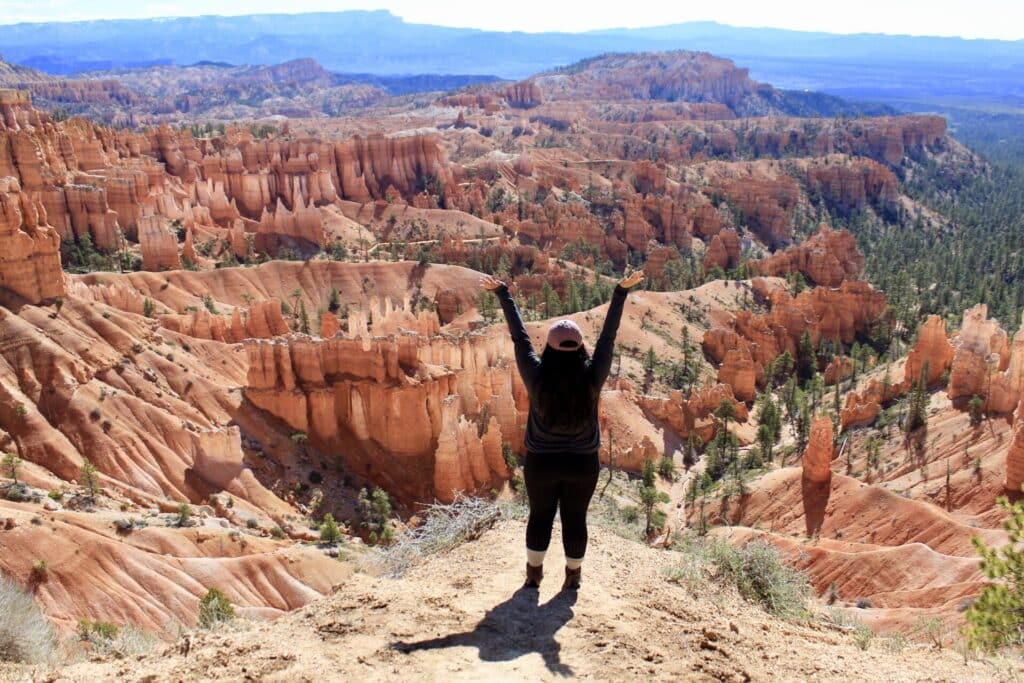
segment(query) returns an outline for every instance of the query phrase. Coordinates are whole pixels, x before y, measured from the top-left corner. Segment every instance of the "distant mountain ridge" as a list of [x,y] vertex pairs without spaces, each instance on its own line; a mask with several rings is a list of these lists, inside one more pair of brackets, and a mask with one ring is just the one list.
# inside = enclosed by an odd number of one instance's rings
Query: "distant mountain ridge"
[[[515,80],[602,53],[676,50],[707,51],[750,66],[752,78],[782,88],[815,90],[858,99],[943,101],[995,101],[1024,105],[1024,41],[971,40],[867,34],[847,35],[755,28],[736,28],[706,21],[640,29],[614,29],[577,34],[500,32],[411,24],[384,10],[323,13],[180,18],[0,25],[0,41],[8,60],[57,74],[207,61],[252,64],[275,64],[305,57],[316,58],[328,71],[386,76],[417,74],[489,74]],[[360,40],[340,40],[347,36],[358,36]]]
[[495,81],[495,76],[422,74],[409,76],[382,76],[370,74],[338,74],[326,70],[314,59],[304,58],[278,64],[234,66],[223,62],[203,61],[187,66],[166,65],[141,68],[88,72],[72,76],[54,76],[29,67],[7,63],[0,56],[0,87],[27,90],[38,107],[120,125],[133,125],[165,121],[204,119],[225,120],[262,118],[267,116],[312,117],[329,116],[376,104],[389,97],[429,91],[447,91],[478,83]]

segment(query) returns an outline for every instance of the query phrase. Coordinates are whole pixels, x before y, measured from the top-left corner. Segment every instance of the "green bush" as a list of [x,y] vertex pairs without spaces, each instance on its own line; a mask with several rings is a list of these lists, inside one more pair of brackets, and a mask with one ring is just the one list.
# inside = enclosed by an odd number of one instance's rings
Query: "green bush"
[[111,622],[97,621],[93,622],[88,619],[85,618],[78,620],[77,631],[80,640],[87,641],[99,639],[109,641],[114,639],[118,634],[120,630],[118,626]]
[[222,592],[215,588],[210,588],[199,604],[198,621],[199,628],[210,629],[219,624],[230,622],[235,619],[235,611],[230,601]]
[[320,541],[333,545],[342,539],[342,534],[332,514],[326,513],[324,517],[319,529]]
[[176,526],[184,528],[191,525],[192,509],[187,503],[181,503],[178,507],[177,518],[175,522]]
[[676,471],[674,462],[672,458],[668,456],[664,456],[659,460],[658,467],[658,472],[660,476],[670,481],[674,481],[675,479]]
[[809,583],[805,575],[783,564],[778,549],[763,541],[754,541],[741,548],[736,548],[723,541],[717,540],[711,543],[709,555],[717,576],[727,579],[736,586],[743,597],[762,606],[768,612],[784,618],[795,618],[804,614],[807,599],[811,592]]
[[862,623],[858,623],[854,626],[853,635],[854,641],[858,648],[864,651],[868,650],[875,636],[874,632],[867,626]]

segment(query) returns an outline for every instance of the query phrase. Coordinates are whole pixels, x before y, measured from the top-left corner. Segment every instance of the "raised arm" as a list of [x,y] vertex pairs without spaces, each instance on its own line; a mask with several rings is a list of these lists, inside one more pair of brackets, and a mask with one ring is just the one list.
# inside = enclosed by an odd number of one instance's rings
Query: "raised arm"
[[642,280],[643,270],[636,272],[620,281],[615,287],[602,329],[594,350],[592,358],[592,370],[593,388],[599,390],[606,380],[610,372],[615,339],[621,321],[624,305],[628,292]]
[[531,394],[536,384],[541,361],[534,350],[518,308],[507,287],[504,283],[490,276],[485,276],[481,280],[481,285],[496,295],[504,313],[514,345],[517,366],[524,383]]

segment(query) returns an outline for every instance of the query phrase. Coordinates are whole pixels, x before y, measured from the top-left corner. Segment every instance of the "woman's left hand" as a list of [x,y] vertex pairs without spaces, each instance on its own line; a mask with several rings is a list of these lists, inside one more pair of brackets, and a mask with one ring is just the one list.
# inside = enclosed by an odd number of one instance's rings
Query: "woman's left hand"
[[505,285],[506,284],[493,276],[488,274],[484,274],[479,281],[481,287],[489,291],[493,291]]
[[644,271],[640,269],[623,278],[618,284],[624,289],[630,289],[640,283],[644,277]]

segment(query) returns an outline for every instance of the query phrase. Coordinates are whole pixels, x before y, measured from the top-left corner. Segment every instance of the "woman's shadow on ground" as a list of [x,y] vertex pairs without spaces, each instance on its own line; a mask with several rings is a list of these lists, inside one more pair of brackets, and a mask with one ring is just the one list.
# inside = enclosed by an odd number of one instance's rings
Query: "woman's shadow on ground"
[[543,605],[539,604],[538,589],[522,587],[507,600],[493,607],[472,630],[421,641],[392,643],[391,647],[399,652],[410,653],[414,651],[466,646],[477,647],[481,661],[510,661],[533,652],[540,654],[550,672],[570,677],[573,673],[569,666],[561,662],[560,655],[561,646],[553,637],[573,616],[572,606],[576,603],[576,591],[564,590]]

